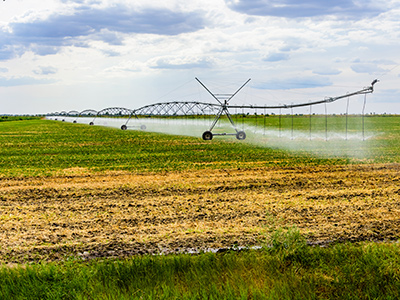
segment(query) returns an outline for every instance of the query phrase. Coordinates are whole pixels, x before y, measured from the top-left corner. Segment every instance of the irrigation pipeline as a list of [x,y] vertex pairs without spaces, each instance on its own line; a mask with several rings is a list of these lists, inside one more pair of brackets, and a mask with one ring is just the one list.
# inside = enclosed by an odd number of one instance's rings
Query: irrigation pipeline
[[237,108],[260,109],[283,109],[281,108],[288,109],[302,107],[317,105],[318,104],[331,103],[341,99],[350,97],[352,96],[365,94],[372,93],[374,89],[374,84],[379,81],[375,80],[374,81],[370,86],[358,91],[335,97],[330,97],[323,100],[316,101],[303,103],[293,104],[288,105],[286,104],[272,106],[268,106],[262,105],[261,106],[255,105],[229,105],[229,108]]
[[[122,131],[128,129],[128,122],[133,118],[137,119],[141,116],[179,116],[204,115],[216,115],[208,131],[205,131],[202,136],[204,140],[210,140],[217,135],[229,135],[236,136],[237,139],[242,140],[247,137],[243,129],[239,131],[228,109],[241,110],[244,115],[244,109],[254,109],[257,114],[257,110],[279,110],[279,135],[281,135],[281,113],[282,109],[290,109],[292,113],[292,139],[293,137],[293,109],[301,107],[310,107],[310,119],[313,105],[325,104],[325,118],[326,140],[327,138],[327,104],[337,101],[341,99],[347,98],[346,119],[348,112],[348,103],[350,97],[358,95],[364,95],[364,100],[362,112],[363,118],[363,141],[364,139],[364,119],[366,100],[366,95],[374,92],[374,86],[378,81],[376,78],[371,85],[360,90],[335,97],[331,97],[321,100],[298,103],[274,105],[230,105],[229,101],[251,80],[249,79],[232,94],[213,94],[197,77],[196,79],[200,84],[218,103],[210,103],[190,101],[184,102],[180,101],[156,103],[144,106],[137,109],[130,109],[119,107],[112,107],[103,109],[97,112],[93,110],[85,110],[80,113],[75,111],[56,113],[52,115],[56,116],[77,117],[93,117],[93,121],[88,124],[94,125],[96,118],[101,116],[120,117],[127,117],[126,122],[121,127]],[[226,115],[232,126],[235,132],[233,133],[214,133],[212,132],[222,115]],[[146,129],[145,125],[141,125],[139,129]],[[347,134],[347,118],[346,120],[346,136]],[[311,130],[311,118],[310,120],[310,132]],[[244,126],[242,117],[242,128]]]
[[[243,140],[246,138],[246,134],[243,130],[238,130],[233,120],[228,108],[235,109],[239,108],[246,109],[255,109],[256,113],[258,109],[278,109],[281,111],[282,108],[287,109],[291,109],[292,119],[292,140],[293,138],[293,108],[303,107],[307,106],[311,107],[314,105],[325,104],[325,121],[326,141],[328,138],[327,127],[327,104],[345,98],[357,95],[365,95],[364,99],[363,114],[363,141],[364,139],[364,115],[366,99],[366,94],[373,92],[374,86],[378,81],[376,78],[369,87],[364,88],[358,91],[335,97],[332,97],[317,101],[296,104],[286,105],[288,104],[271,106],[261,105],[263,106],[255,105],[229,105],[229,101],[251,80],[249,79],[238,89],[232,94],[213,94],[197,77],[196,79],[204,88],[220,105],[219,110],[212,124],[209,129],[203,133],[202,138],[205,140],[211,140],[214,135],[233,135],[239,140]],[[215,134],[212,132],[216,124],[223,114],[225,114],[236,133],[219,133]],[[256,120],[256,127],[257,125],[257,118]]]

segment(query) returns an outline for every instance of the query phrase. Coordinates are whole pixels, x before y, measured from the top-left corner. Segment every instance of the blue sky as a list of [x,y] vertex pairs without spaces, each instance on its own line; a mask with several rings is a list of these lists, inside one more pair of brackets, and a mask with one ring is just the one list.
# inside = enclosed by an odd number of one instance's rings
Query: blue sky
[[[152,103],[172,100],[215,101],[205,95],[194,78],[198,77],[215,92],[232,92],[248,79],[253,79],[235,100],[237,104],[266,104],[304,102],[342,94],[368,86],[375,78],[381,79],[373,95],[368,96],[367,110],[371,112],[400,112],[400,43],[400,1],[340,0],[336,1],[256,0],[154,0],[150,1],[106,0],[45,0],[38,2],[23,0],[7,0],[0,3],[0,114],[44,113],[66,110],[100,109],[112,106],[135,108]],[[362,99],[355,99],[354,110],[358,109]]]

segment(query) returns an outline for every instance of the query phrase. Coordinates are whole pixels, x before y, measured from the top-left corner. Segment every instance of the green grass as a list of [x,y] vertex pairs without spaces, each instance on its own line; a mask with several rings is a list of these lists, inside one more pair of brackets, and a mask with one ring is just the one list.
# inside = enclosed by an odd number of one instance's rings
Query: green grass
[[7,299],[398,299],[400,295],[400,249],[398,244],[387,245],[383,244],[340,244],[325,248],[307,246],[295,228],[276,233],[271,247],[267,247],[262,250],[249,250],[238,252],[229,251],[221,254],[208,253],[197,255],[141,256],[123,260],[102,260],[88,262],[72,258],[59,263],[47,263],[0,269],[0,299]]

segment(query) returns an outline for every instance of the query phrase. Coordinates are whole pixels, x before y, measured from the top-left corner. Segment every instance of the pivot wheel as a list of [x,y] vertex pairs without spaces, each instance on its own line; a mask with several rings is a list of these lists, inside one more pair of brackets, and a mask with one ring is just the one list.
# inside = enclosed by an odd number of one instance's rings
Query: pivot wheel
[[94,125],[94,123],[92,122],[90,122],[89,125]]
[[146,125],[141,125],[140,128],[142,130],[146,130]]
[[237,131],[236,138],[239,140],[244,140],[246,137],[246,135],[244,131],[239,131],[238,133]]
[[74,119],[73,123],[77,123],[76,119],[75,121]]
[[127,126],[125,124],[121,126],[121,130],[127,130]]
[[210,131],[205,131],[202,136],[203,140],[212,140],[213,136],[212,132]]

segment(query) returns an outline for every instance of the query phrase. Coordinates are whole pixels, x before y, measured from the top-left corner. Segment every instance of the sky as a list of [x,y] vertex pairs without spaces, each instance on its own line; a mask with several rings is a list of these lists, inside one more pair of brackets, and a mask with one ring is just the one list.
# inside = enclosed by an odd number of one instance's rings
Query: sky
[[[123,0],[6,0],[0,2],[0,114],[42,114],[61,111],[93,109],[100,110],[109,107],[123,107],[134,109],[149,104],[166,101],[191,101],[216,102],[194,79],[198,78],[214,93],[232,93],[251,77],[250,83],[231,100],[235,104],[273,105],[307,102],[345,94],[369,86],[374,79],[379,79],[373,94],[367,96],[366,113],[400,113],[400,1],[396,0],[324,0],[137,0],[133,1]],[[355,113],[362,111],[364,97],[356,96],[351,105]],[[331,110],[344,111],[344,103]]]

